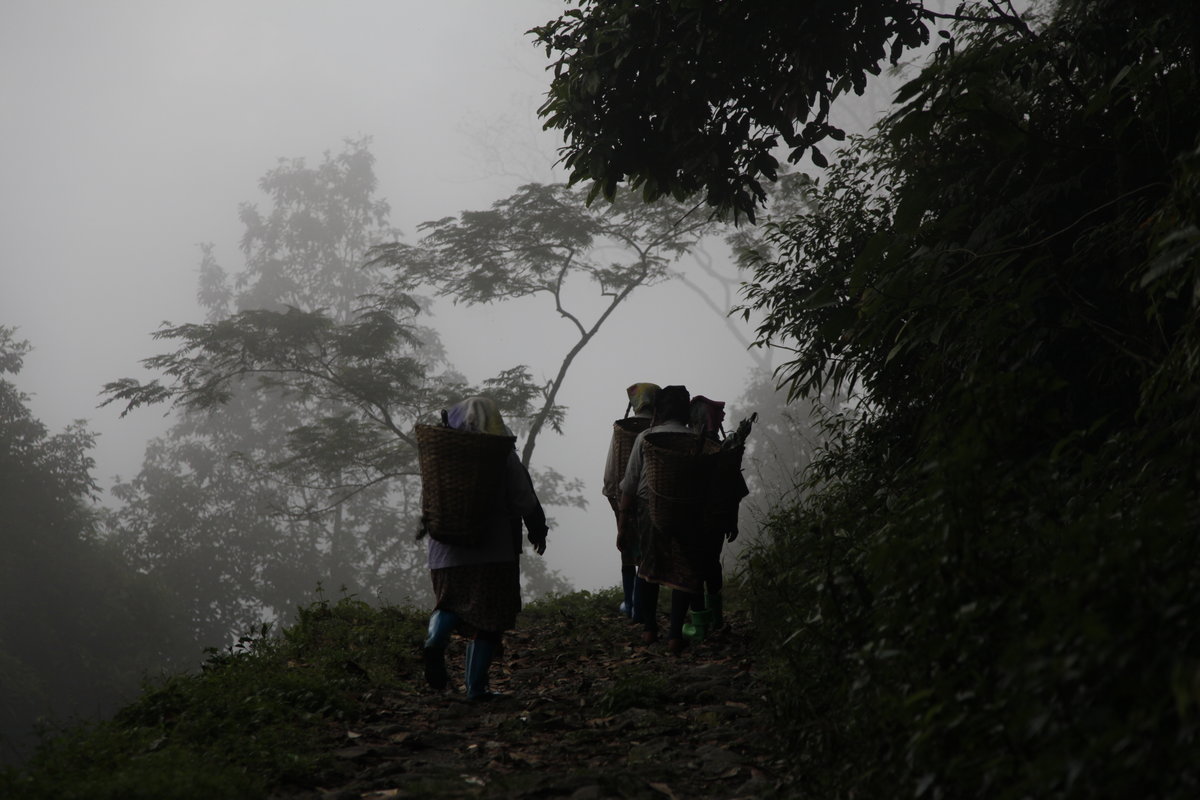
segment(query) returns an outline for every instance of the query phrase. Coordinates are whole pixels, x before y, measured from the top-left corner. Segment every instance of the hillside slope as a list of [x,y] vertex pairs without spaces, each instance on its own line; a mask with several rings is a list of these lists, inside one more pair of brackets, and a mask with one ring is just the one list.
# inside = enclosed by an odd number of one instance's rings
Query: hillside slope
[[360,718],[330,740],[340,765],[337,782],[274,795],[291,800],[347,800],[422,797],[720,798],[771,796],[787,779],[785,768],[772,748],[750,645],[748,615],[732,612],[724,629],[675,658],[663,645],[637,646],[637,627],[615,613],[613,595],[599,595],[583,601],[536,606],[522,615],[519,629],[506,638],[506,652],[493,668],[492,688],[505,696],[487,703],[467,703],[461,684],[463,641],[450,648],[451,688],[437,693],[418,684],[410,691],[381,693]]
[[430,689],[422,678],[421,649],[426,611],[392,607],[376,608],[350,597],[300,608],[296,622],[276,635],[252,635],[223,652],[213,651],[200,673],[173,676],[147,686],[140,697],[109,720],[65,730],[46,742],[23,769],[0,771],[0,798],[31,800],[377,800],[396,798],[755,798],[787,795],[794,779],[778,748],[753,647],[749,614],[736,609],[726,614],[727,625],[676,657],[663,644],[640,646],[638,628],[616,612],[617,591],[597,593],[580,592],[537,602],[525,610],[492,669],[492,688],[503,696],[484,703],[466,701],[461,682],[464,640],[455,638],[447,651],[452,683],[444,693]]

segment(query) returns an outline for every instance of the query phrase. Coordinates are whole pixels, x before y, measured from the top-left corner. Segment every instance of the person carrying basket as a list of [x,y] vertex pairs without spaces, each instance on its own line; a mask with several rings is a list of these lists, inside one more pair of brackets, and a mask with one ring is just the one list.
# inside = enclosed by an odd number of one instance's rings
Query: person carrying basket
[[724,431],[725,403],[696,394],[691,400],[691,427],[698,434],[720,447],[719,455],[710,454],[708,499],[705,516],[696,549],[701,567],[702,593],[694,594],[691,609],[691,622],[683,626],[684,637],[693,641],[703,639],[709,631],[723,627],[723,568],[721,562],[721,552],[725,542],[733,542],[738,536],[738,509],[741,499],[749,493],[741,469],[741,461],[746,439],[757,414],[742,422],[736,431],[726,436]]
[[449,684],[444,651],[455,629],[472,638],[466,650],[465,683],[467,697],[471,702],[490,699],[488,675],[491,662],[501,649],[503,632],[514,628],[521,605],[519,562],[523,522],[534,550],[540,555],[545,552],[548,526],[528,472],[515,452],[515,437],[509,432],[494,401],[484,396],[469,397],[443,413],[443,426],[416,426],[422,476],[422,529],[417,538],[428,538],[427,561],[436,600],[424,645],[424,674],[429,686],[442,691]]
[[660,583],[673,588],[668,629],[668,646],[672,653],[680,653],[685,647],[682,628],[695,591],[702,590],[688,549],[687,532],[677,535],[656,524],[651,515],[651,481],[644,461],[647,438],[658,436],[685,436],[689,441],[702,442],[690,430],[690,394],[685,386],[665,386],[656,398],[653,425],[638,435],[632,447],[624,476],[620,483],[619,521],[622,550],[635,549],[638,555],[637,593],[643,643],[650,644],[658,640],[657,609]]
[[620,553],[623,599],[619,608],[620,613],[637,622],[641,620],[636,601],[637,550],[633,542],[623,543],[620,534],[620,483],[624,475],[631,449],[637,435],[652,425],[654,404],[661,387],[653,383],[642,382],[633,384],[626,389],[628,403],[625,417],[614,421],[610,443],[603,475],[602,493],[607,499],[617,519],[617,548]]

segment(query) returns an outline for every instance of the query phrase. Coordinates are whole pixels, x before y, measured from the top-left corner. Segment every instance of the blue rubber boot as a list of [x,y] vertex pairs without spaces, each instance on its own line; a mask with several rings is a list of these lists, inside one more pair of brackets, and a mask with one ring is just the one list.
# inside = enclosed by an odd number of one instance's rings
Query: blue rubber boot
[[444,690],[449,682],[445,662],[445,650],[451,635],[460,620],[459,616],[453,612],[436,609],[430,617],[427,636],[424,643],[423,654],[425,679],[430,686],[437,690]]
[[496,648],[496,642],[490,639],[477,637],[468,644],[466,651],[466,668],[465,672],[467,699],[471,701],[482,701],[498,696],[488,690],[488,673]]
[[636,570],[632,567],[626,567],[622,566],[622,579],[623,599],[619,607],[620,612],[631,620],[635,615],[634,588],[636,580]]

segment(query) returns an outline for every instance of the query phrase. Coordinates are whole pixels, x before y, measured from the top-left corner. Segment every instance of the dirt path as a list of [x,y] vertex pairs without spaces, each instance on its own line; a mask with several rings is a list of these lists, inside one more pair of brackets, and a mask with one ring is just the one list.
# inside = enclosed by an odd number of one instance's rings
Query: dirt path
[[492,689],[505,695],[487,703],[467,703],[461,687],[463,641],[453,643],[447,656],[453,683],[444,694],[420,686],[409,693],[377,698],[368,716],[340,732],[335,754],[341,767],[336,784],[278,797],[293,800],[383,800],[393,798],[460,797],[601,799],[606,798],[757,798],[789,795],[787,764],[772,747],[771,723],[763,708],[762,687],[751,658],[746,614],[727,614],[727,626],[679,656],[670,656],[663,641],[647,648],[636,644],[638,628],[597,601],[577,610],[522,614],[519,629],[506,637],[506,651],[492,667]]

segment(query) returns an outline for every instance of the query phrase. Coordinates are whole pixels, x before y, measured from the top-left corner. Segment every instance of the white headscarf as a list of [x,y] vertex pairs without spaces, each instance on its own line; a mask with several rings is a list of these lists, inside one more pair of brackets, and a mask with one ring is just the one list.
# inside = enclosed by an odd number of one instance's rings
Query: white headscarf
[[483,396],[472,396],[461,401],[448,409],[447,416],[450,426],[456,430],[506,436],[513,435],[504,422],[501,414],[494,400]]

